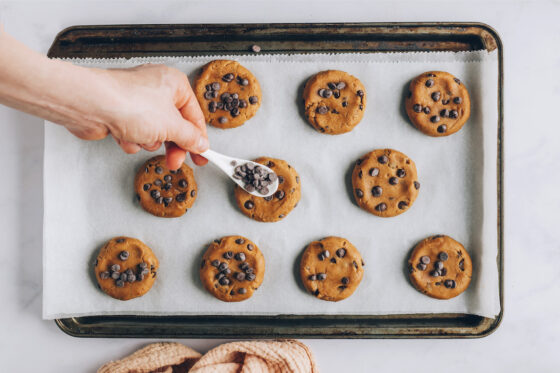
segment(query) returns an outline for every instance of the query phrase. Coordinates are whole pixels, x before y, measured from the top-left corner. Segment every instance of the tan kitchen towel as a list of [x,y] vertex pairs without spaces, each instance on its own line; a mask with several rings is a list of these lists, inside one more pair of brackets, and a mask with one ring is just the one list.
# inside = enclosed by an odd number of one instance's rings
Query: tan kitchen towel
[[97,373],[230,373],[319,373],[312,354],[307,346],[297,340],[276,340],[269,341],[233,342],[216,347],[203,356],[199,353],[179,343],[155,343],[147,346],[119,361],[107,363],[99,369]]
[[168,343],[163,342],[151,344],[118,361],[107,363],[98,370],[98,373],[186,373],[202,355],[196,351],[179,343]]
[[318,369],[312,354],[307,346],[296,340],[276,340],[274,341],[256,341],[228,343],[217,347],[205,354],[191,369],[188,373],[311,373],[317,373]]

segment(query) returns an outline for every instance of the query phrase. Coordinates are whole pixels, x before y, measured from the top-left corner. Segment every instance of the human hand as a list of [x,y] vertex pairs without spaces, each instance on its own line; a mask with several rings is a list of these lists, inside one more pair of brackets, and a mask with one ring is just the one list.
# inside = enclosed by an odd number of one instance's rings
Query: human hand
[[197,154],[209,148],[204,116],[185,74],[178,70],[164,65],[155,65],[149,64],[127,69],[91,70],[106,83],[107,94],[102,97],[91,97],[95,102],[91,105],[102,111],[99,115],[101,121],[95,120],[64,124],[70,132],[81,138],[91,140],[100,139],[110,134],[126,153],[135,153],[143,148],[149,151],[156,151],[164,142],[166,147],[167,164],[170,169],[178,169],[185,159],[186,151],[190,152],[193,162],[198,165],[206,164],[207,160]]

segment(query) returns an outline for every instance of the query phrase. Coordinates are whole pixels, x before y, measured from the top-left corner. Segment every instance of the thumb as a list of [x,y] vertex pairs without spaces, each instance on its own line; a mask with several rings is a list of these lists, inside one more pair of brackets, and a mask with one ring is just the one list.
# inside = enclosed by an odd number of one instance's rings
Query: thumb
[[176,119],[169,130],[167,141],[172,141],[181,148],[192,153],[199,154],[205,151],[209,148],[209,143],[205,133],[190,121],[184,119],[178,114]]

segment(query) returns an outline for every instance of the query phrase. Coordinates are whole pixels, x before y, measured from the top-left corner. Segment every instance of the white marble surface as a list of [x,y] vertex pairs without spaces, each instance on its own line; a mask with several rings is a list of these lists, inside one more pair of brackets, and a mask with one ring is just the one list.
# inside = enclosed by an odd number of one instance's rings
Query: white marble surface
[[[505,43],[506,215],[506,255],[505,318],[499,329],[488,338],[469,340],[305,340],[314,351],[322,372],[416,372],[452,367],[455,372],[489,371],[496,372],[557,371],[560,324],[558,319],[560,292],[557,278],[560,259],[560,245],[553,232],[557,231],[560,175],[555,162],[560,160],[560,125],[555,114],[560,98],[560,5],[558,1],[536,2],[433,2],[384,3],[328,1],[316,2],[265,2],[240,0],[236,2],[112,2],[0,3],[0,18],[8,31],[35,49],[45,53],[58,30],[74,24],[147,23],[368,21],[483,21],[497,29]],[[3,371],[93,372],[104,362],[127,354],[152,340],[98,339],[75,339],[60,332],[53,322],[41,320],[42,169],[43,133],[42,120],[0,106],[0,154],[3,161],[4,180],[0,188],[0,219],[3,263],[0,275],[2,305],[0,309],[0,355]],[[182,340],[191,347],[203,352],[222,342],[222,340]]]

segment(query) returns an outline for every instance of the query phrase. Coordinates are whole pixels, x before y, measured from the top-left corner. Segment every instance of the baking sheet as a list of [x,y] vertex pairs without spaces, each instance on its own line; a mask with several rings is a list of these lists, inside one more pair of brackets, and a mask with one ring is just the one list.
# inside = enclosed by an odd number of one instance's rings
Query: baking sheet
[[[261,223],[250,220],[238,211],[233,200],[233,185],[213,166],[194,169],[200,193],[194,207],[179,219],[161,219],[144,212],[134,200],[133,180],[136,170],[151,154],[124,155],[111,139],[88,143],[77,139],[60,127],[49,123],[45,130],[44,235],[44,318],[118,314],[170,315],[175,314],[382,314],[464,312],[493,318],[499,311],[499,287],[497,264],[496,162],[498,61],[496,51],[318,55],[235,56],[259,78],[263,92],[262,105],[255,117],[237,129],[221,130],[209,127],[211,147],[220,152],[250,159],[263,155],[285,159],[300,173],[302,185],[302,199],[297,208],[280,223]],[[358,208],[351,197],[350,174],[354,161],[369,150],[388,147],[402,151],[415,161],[422,187],[415,203],[409,211],[397,217],[385,219],[376,217]],[[403,108],[403,100],[409,80],[427,70],[448,70],[466,83],[472,99],[471,117],[460,133],[444,138],[432,138],[422,134],[410,125]],[[241,234],[255,241],[265,255],[267,269],[262,286],[250,300],[239,303],[224,303],[214,298],[203,289],[198,278],[199,261],[206,247],[213,239],[230,234]],[[301,114],[300,98],[303,85],[312,74],[325,69],[341,69],[358,77],[366,86],[368,101],[364,119],[353,131],[345,135],[331,136],[319,134],[308,125]],[[338,235],[349,239],[361,252],[366,263],[364,278],[353,296],[341,302],[333,303],[319,300],[304,292],[297,275],[299,255],[307,243],[328,235]],[[436,233],[448,234],[463,243],[473,258],[474,269],[472,285],[460,297],[445,301],[428,298],[412,288],[407,279],[405,263],[411,248],[421,239]],[[92,263],[97,251],[107,239],[117,235],[137,237],[152,247],[161,262],[158,279],[150,292],[143,297],[125,302],[114,300],[97,289],[92,274]],[[123,67],[148,62],[164,63],[179,68],[193,78],[198,68],[213,58],[202,57],[74,61],[86,66]]]

